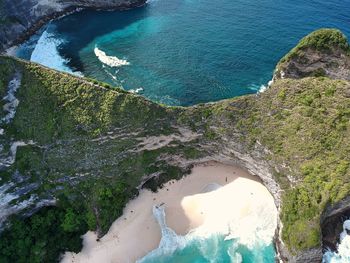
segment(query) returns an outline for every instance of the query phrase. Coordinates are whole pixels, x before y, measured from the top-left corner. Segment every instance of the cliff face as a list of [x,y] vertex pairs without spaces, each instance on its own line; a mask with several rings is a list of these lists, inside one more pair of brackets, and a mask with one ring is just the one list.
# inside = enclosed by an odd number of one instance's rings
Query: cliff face
[[77,8],[88,8],[109,10],[124,9],[141,6],[145,4],[146,0],[15,0],[0,0],[0,52],[9,47],[21,42],[50,20],[64,14]]
[[[123,205],[143,187],[155,189],[170,179],[177,179],[186,174],[192,164],[208,160],[239,164],[260,178],[273,195],[280,214],[279,228],[276,233],[276,243],[280,257],[286,262],[320,262],[322,257],[322,241],[331,240],[338,233],[326,231],[324,226],[330,226],[342,216],[350,190],[350,85],[349,81],[322,77],[275,78],[274,82],[266,92],[192,107],[164,107],[140,97],[102,83],[57,72],[38,65],[6,57],[0,57],[0,97],[4,98],[0,103],[3,109],[0,113],[0,198],[0,223],[12,222],[0,235],[0,257],[10,262],[54,262],[64,250],[77,251],[81,248],[80,235],[89,229],[96,230],[101,235],[107,231],[111,223],[121,214]],[[326,31],[326,39],[332,38],[334,30]],[[337,40],[330,43],[338,47],[343,42]],[[334,56],[328,49],[327,56]]]
[[316,31],[302,39],[299,44],[284,57],[279,63],[276,70],[275,75],[276,78],[290,78],[319,77],[323,76],[335,79],[343,79],[350,80],[350,48],[347,39],[340,31],[332,29],[322,29],[317,31]]
[[[339,30],[333,29],[322,29],[314,32],[302,39],[299,44],[286,55],[277,65],[274,76],[274,80],[285,79],[297,79],[301,80],[308,77],[329,78],[337,80],[350,80],[350,48],[347,39]],[[332,188],[327,187],[321,195],[326,195],[328,199],[321,207],[322,214],[318,218],[320,226],[322,238],[322,245],[311,249],[307,249],[299,251],[297,256],[292,258],[298,262],[320,262],[322,251],[326,249],[337,250],[337,246],[342,228],[344,220],[350,216],[349,196],[346,190],[336,197],[330,192]],[[345,166],[343,172],[340,177],[343,183],[349,176],[348,170],[349,162],[348,158],[344,156],[342,162]],[[345,88],[341,92],[344,99],[350,98],[350,82],[345,82]],[[339,100],[336,107],[338,111],[345,107],[349,107],[347,103],[343,104],[344,100]],[[325,109],[326,111],[330,110],[329,105],[319,105],[319,110]],[[335,173],[337,168],[333,167],[329,172],[331,176]],[[328,83],[328,89],[332,89],[332,84]],[[345,146],[346,152],[349,152],[349,146]],[[324,171],[318,171],[321,178]],[[348,134],[349,130],[345,127],[344,131]],[[338,129],[336,124],[333,128]],[[347,186],[346,182],[342,188]],[[319,86],[319,91],[323,89]],[[319,131],[319,136],[323,133]],[[325,182],[329,179],[324,178]],[[329,132],[335,132],[330,129]],[[306,100],[311,99],[305,97]],[[327,152],[327,149],[322,150]]]
[[348,196],[341,201],[334,204],[330,204],[326,209],[323,214],[321,218],[322,235],[323,239],[323,244],[324,248],[328,248],[334,251],[338,250],[337,249],[337,245],[339,242],[340,234],[343,230],[343,224],[346,219],[350,218],[350,196]]

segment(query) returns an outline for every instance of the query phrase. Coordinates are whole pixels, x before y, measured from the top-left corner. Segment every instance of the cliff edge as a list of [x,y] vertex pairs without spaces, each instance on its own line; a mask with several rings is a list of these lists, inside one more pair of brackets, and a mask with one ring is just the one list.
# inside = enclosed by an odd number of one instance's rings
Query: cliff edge
[[[0,57],[0,105],[2,109],[0,113],[0,196],[6,197],[1,199],[0,226],[4,229],[0,236],[0,258],[7,262],[56,262],[63,251],[79,251],[81,247],[80,235],[89,230],[95,230],[101,236],[106,232],[113,221],[121,215],[124,205],[144,187],[154,190],[171,179],[179,179],[187,173],[193,164],[209,160],[238,164],[260,178],[273,196],[280,215],[279,228],[276,233],[276,244],[279,256],[285,262],[320,262],[322,258],[322,245],[336,242],[337,231],[324,231],[335,222],[341,221],[341,217],[348,214],[347,202],[350,191],[350,82],[340,74],[339,80],[334,64],[330,76],[311,76],[285,74],[283,78],[276,77],[272,85],[264,92],[191,107],[165,107],[123,90],[97,81],[58,72],[36,64],[8,57]],[[329,49],[315,51],[319,56],[335,58],[340,51],[338,65],[343,62],[347,45],[342,36],[331,42]],[[288,72],[287,63],[298,57],[288,59],[283,59],[279,65]],[[326,39],[331,39],[336,30],[324,30]],[[312,43],[318,39],[317,31],[306,38]],[[301,71],[309,67],[307,63],[299,67]],[[302,51],[306,57],[309,47]],[[345,63],[342,72],[349,70]]]
[[321,29],[316,31],[315,31],[302,39],[295,48],[290,51],[286,56],[281,59],[277,66],[275,74],[275,78],[293,78],[316,77],[328,77],[334,79],[343,79],[350,80],[350,48],[346,37],[338,29]]
[[49,21],[60,16],[79,8],[85,8],[109,10],[118,10],[142,6],[145,4],[146,0],[15,0],[0,0],[0,53],[10,46],[15,45],[22,42],[42,26]]

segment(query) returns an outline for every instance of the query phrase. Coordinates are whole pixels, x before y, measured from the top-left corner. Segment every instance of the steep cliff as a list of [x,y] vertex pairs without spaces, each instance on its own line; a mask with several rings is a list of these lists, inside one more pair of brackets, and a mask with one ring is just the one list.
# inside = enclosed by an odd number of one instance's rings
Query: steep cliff
[[0,0],[0,52],[11,46],[21,42],[50,20],[57,17],[79,8],[88,8],[109,10],[124,9],[141,6],[145,4],[146,0],[15,0]]
[[278,63],[275,75],[276,78],[289,78],[318,77],[324,76],[335,79],[343,79],[350,80],[350,49],[349,44],[345,36],[339,30],[333,29],[321,29],[312,33],[301,40],[297,46],[293,49]]
[[[277,77],[269,89],[263,93],[185,108],[181,107],[167,107],[153,103],[141,97],[96,81],[57,72],[32,63],[1,56],[0,61],[0,94],[4,111],[0,112],[1,141],[0,222],[5,229],[0,236],[0,257],[5,262],[40,262],[57,260],[60,253],[66,250],[77,251],[81,248],[79,236],[89,229],[96,230],[101,236],[121,213],[125,203],[143,187],[155,189],[164,182],[185,176],[192,164],[206,160],[213,160],[241,165],[260,178],[273,195],[280,214],[280,222],[276,242],[280,256],[285,262],[320,262],[322,255],[322,234],[321,221],[326,223],[339,203],[350,195],[350,84],[348,80],[323,77],[289,78],[281,79]],[[338,31],[328,30],[329,37]],[[326,51],[328,56],[332,55],[332,49]],[[309,36],[313,40],[314,33]],[[336,40],[332,45],[338,45]]]

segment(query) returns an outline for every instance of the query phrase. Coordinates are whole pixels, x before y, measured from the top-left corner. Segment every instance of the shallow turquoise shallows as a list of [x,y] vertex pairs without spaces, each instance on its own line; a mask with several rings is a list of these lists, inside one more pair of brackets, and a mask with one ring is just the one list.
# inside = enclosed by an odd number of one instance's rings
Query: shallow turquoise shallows
[[273,245],[265,246],[256,246],[252,249],[242,245],[238,242],[234,240],[224,240],[225,236],[214,235],[205,239],[200,239],[194,240],[185,246],[184,248],[178,249],[170,253],[162,251],[154,255],[151,254],[140,260],[140,263],[242,263],[240,262],[249,263],[275,263],[275,251]]
[[245,94],[255,93],[271,79],[274,68],[279,59],[295,45],[301,37],[320,27],[337,27],[350,36],[350,0],[335,1],[313,0],[297,0],[293,1],[273,0],[152,0],[143,8],[121,12],[107,12],[85,11],[65,17],[50,24],[39,41],[36,52],[32,55],[33,46],[29,45],[19,51],[19,56],[33,60],[63,70],[81,71],[85,76],[96,78],[114,85],[122,85],[125,89],[137,92],[155,101],[172,105],[192,105],[197,103],[213,101]]

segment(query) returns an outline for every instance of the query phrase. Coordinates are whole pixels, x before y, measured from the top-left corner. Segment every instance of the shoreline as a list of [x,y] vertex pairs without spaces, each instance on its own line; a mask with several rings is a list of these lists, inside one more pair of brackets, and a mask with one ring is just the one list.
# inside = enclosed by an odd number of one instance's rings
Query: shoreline
[[27,41],[34,35],[44,26],[48,23],[53,20],[58,19],[71,14],[85,10],[106,11],[123,11],[135,8],[139,8],[147,4],[147,0],[140,0],[140,2],[127,4],[127,3],[116,6],[110,5],[104,7],[102,6],[71,6],[67,7],[61,11],[54,12],[51,14],[46,15],[41,17],[34,23],[24,31],[16,38],[12,40],[8,39],[8,45],[4,45],[2,49],[0,46],[0,55],[13,56],[7,53],[13,49]]
[[[117,263],[126,262],[134,262],[158,247],[161,237],[161,230],[152,212],[153,206],[161,205],[165,207],[166,219],[166,224],[179,235],[183,236],[195,230],[204,233],[208,232],[226,231],[225,219],[235,217],[246,217],[250,210],[258,204],[267,204],[274,208],[271,218],[272,225],[277,228],[278,213],[272,196],[267,189],[256,176],[251,175],[245,170],[237,166],[232,166],[214,162],[208,162],[194,166],[190,174],[177,181],[173,180],[167,183],[155,193],[148,190],[141,190],[139,196],[127,204],[121,217],[114,221],[107,234],[98,241],[96,233],[89,231],[83,237],[83,250],[77,254],[66,251],[61,263],[75,263],[82,262],[86,263],[109,262]],[[274,242],[273,238],[275,233],[271,233],[271,243]],[[138,239],[142,235],[142,242]]]

